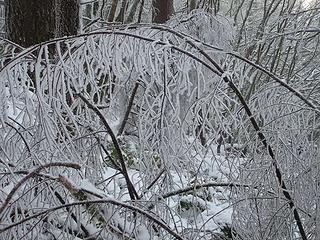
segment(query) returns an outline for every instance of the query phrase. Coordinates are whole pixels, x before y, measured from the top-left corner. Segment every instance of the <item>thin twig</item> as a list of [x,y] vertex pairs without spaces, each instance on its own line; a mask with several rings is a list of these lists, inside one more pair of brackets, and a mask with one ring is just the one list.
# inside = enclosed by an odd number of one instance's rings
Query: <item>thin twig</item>
[[5,122],[5,124],[12,128],[16,131],[23,141],[26,147],[28,152],[29,152],[30,155],[31,153],[31,151],[29,146],[25,138],[24,137],[17,128],[10,124],[11,123]]
[[153,185],[157,182],[165,171],[165,167],[156,177],[147,187],[139,197],[140,200],[144,195],[145,195],[147,191],[151,189]]

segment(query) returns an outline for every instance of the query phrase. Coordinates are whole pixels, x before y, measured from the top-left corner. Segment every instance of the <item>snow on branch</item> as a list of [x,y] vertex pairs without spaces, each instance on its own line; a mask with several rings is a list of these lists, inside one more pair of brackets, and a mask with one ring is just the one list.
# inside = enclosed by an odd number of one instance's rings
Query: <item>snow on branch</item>
[[[228,48],[233,34],[222,34],[230,25],[224,19],[195,11],[193,16],[182,21],[173,18],[171,25],[176,28],[151,25],[133,25],[104,28],[77,36],[58,38],[26,49],[12,50],[20,47],[11,45],[6,49],[8,56],[1,60],[0,79],[0,170],[5,173],[1,181],[6,196],[0,208],[1,218],[1,236],[10,239],[16,231],[20,237],[41,232],[44,239],[51,234],[67,238],[95,236],[99,234],[106,239],[122,234],[139,239],[138,229],[151,238],[200,239],[210,233],[214,237],[222,224],[230,224],[232,213],[220,215],[222,209],[228,209],[232,205],[241,225],[242,212],[249,211],[256,219],[258,214],[251,206],[265,212],[272,208],[273,213],[260,220],[265,225],[277,214],[292,214],[296,225],[286,223],[305,239],[311,217],[301,210],[315,207],[315,202],[305,202],[303,196],[310,193],[310,188],[315,187],[312,178],[300,169],[312,169],[317,158],[316,125],[318,118],[316,103],[305,96],[316,94],[317,85],[308,85],[310,92],[302,91],[297,82],[287,83],[266,67],[233,52]],[[205,28],[210,22],[213,33]],[[46,179],[46,175],[59,177]],[[240,196],[247,200],[238,202]],[[32,202],[30,209],[25,202]],[[22,179],[19,173],[27,174]],[[221,39],[214,39],[215,33]],[[153,212],[148,211],[151,204]],[[201,38],[205,31],[209,32]]]

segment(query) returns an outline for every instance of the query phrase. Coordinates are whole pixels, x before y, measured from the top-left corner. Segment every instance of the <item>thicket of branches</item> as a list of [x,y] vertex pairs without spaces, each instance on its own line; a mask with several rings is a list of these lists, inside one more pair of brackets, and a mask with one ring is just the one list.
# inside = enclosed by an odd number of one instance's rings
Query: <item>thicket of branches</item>
[[56,39],[25,49],[5,39],[1,39],[0,102],[0,200],[0,239],[318,239],[320,231],[319,213],[319,84],[318,51],[319,35],[318,20],[320,12],[316,1],[308,7],[294,0],[250,0],[234,1],[204,0],[202,1],[174,2],[174,10],[166,25],[151,24],[150,10],[152,6],[149,1],[83,1],[83,26],[81,35]]

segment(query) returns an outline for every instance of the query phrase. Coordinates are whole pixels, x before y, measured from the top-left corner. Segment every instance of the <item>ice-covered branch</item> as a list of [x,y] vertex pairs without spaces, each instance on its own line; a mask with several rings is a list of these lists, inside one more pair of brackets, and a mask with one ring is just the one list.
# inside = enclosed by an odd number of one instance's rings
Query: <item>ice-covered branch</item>
[[[61,167],[72,168],[78,170],[82,167],[79,164],[75,163],[70,163],[56,162],[52,162],[54,163],[49,163],[39,167],[32,171],[27,175],[20,180],[7,195],[4,201],[0,207],[0,215],[1,215],[7,206],[14,195],[23,184],[28,180],[37,176],[39,172],[45,169],[53,167]],[[2,220],[2,216],[0,219],[0,223]]]
[[158,217],[153,214],[148,212],[136,206],[121,202],[117,200],[113,199],[109,198],[111,199],[103,199],[86,201],[82,201],[65,204],[38,212],[38,213],[34,214],[14,223],[1,228],[0,229],[0,233],[2,233],[16,226],[35,218],[41,217],[41,216],[49,214],[60,209],[61,209],[74,206],[96,204],[109,204],[125,208],[138,213],[149,219],[149,220],[153,222],[165,230],[176,239],[180,240],[184,240],[185,238],[172,229],[166,224],[161,220],[157,218]]

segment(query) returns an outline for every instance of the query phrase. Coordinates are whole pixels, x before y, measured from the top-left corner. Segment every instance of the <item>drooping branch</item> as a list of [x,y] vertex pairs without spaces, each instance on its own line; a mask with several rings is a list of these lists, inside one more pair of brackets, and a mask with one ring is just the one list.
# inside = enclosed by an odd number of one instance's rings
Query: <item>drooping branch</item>
[[[224,72],[220,66],[201,49],[193,41],[189,41],[198,52],[205,58],[209,61],[209,63],[196,56],[191,52],[187,51],[176,46],[165,42],[160,41],[156,41],[153,39],[145,37],[135,34],[126,32],[116,31],[106,31],[102,32],[97,32],[93,34],[110,34],[121,35],[140,39],[146,41],[165,46],[173,49],[179,52],[188,56],[196,61],[206,67],[214,73],[215,73],[223,79],[229,87],[236,95],[244,109],[254,129],[258,136],[260,141],[266,149],[268,153],[272,160],[272,163],[274,167],[278,183],[286,199],[288,200],[290,208],[293,210],[294,216],[299,229],[300,234],[303,239],[307,239],[306,234],[303,227],[302,221],[297,210],[294,200],[288,190],[284,182],[283,177],[273,150],[267,140],[266,136],[262,133],[259,125],[254,115],[245,99],[239,89],[235,85],[229,77],[224,76]],[[96,108],[91,104],[83,97],[82,98],[83,101],[87,101],[86,104],[98,114],[99,118],[103,121],[103,115],[98,111],[94,110]],[[297,95],[301,99],[303,99],[303,96]],[[287,85],[281,85],[287,88],[288,89]],[[27,53],[25,52],[19,56],[20,56]],[[87,34],[84,36],[88,36],[91,34]],[[294,88],[290,90],[293,92]],[[12,61],[10,64],[14,63]],[[114,138],[116,139],[113,133]]]
[[[265,68],[243,57],[236,53],[232,52],[225,51],[221,48],[216,47],[206,43],[202,42],[195,38],[184,33],[179,32],[165,26],[155,25],[150,25],[149,28],[169,32],[175,35],[184,40],[189,44],[196,49],[211,63],[216,67],[220,68],[211,58],[205,51],[201,49],[200,44],[204,46],[208,47],[217,51],[223,52],[227,54],[235,57],[249,64],[254,67],[263,72],[276,81],[280,85],[288,90],[304,102],[308,106],[312,109],[318,114],[320,114],[320,109],[312,103],[297,90],[286,83],[279,77]],[[130,25],[130,27],[124,25],[119,27],[120,31],[98,31],[84,34],[76,36],[71,36],[59,38],[41,43],[34,46],[21,52],[18,56],[8,62],[4,67],[0,69],[0,74],[7,68],[13,65],[20,59],[30,54],[38,49],[39,47],[61,41],[75,39],[77,38],[95,35],[112,35],[110,34],[121,35],[136,38],[149,42],[155,42],[155,40],[151,38],[144,37],[136,34],[121,31],[121,28],[134,29],[145,26],[140,24]],[[180,48],[161,41],[157,40],[156,44],[162,45],[166,45],[182,53],[187,55],[202,64],[210,70],[217,74],[219,73],[204,61],[199,58]]]
[[169,32],[175,35],[184,40],[189,44],[196,49],[221,72],[224,72],[219,65],[203,50],[199,47],[202,45],[211,49],[221,52],[239,59],[252,66],[264,73],[277,82],[281,86],[285,88],[305,103],[309,107],[314,110],[318,114],[320,114],[320,109],[312,103],[297,90],[289,85],[278,76],[267,69],[257,64],[235,52],[226,51],[223,49],[209,44],[201,41],[197,39],[192,36],[177,31],[173,29],[166,26],[153,25],[151,28]]
[[258,123],[249,107],[244,98],[239,90],[229,78],[225,76],[226,77],[223,77],[224,80],[235,93],[236,94],[245,110],[246,114],[248,115],[249,119],[257,134],[259,138],[259,139],[267,151],[272,160],[272,164],[273,164],[277,180],[283,194],[288,201],[288,203],[290,207],[293,211],[294,217],[298,227],[301,237],[303,240],[307,240],[308,239],[305,231],[303,226],[301,218],[299,214],[293,198],[289,192],[289,190],[286,185],[283,178],[283,175],[278,165],[278,162],[276,158],[273,150],[271,146],[269,145],[265,136],[262,132],[258,124]]
[[[21,186],[28,180],[37,176],[39,172],[47,168],[56,167],[61,167],[72,168],[78,170],[82,167],[79,164],[75,163],[54,162],[53,162],[39,167],[34,170],[20,180],[13,188],[8,194],[6,198],[2,204],[0,208],[0,215],[1,215],[7,206],[14,195]],[[1,219],[0,217],[0,221],[1,223]]]
[[[236,95],[244,108],[247,115],[259,138],[259,139],[267,151],[272,160],[272,163],[274,167],[278,183],[282,190],[283,194],[288,201],[290,207],[293,211],[294,217],[296,221],[300,234],[303,240],[307,240],[307,238],[302,222],[301,218],[297,210],[294,200],[289,192],[287,187],[283,179],[283,175],[278,165],[278,163],[273,150],[271,146],[269,145],[265,136],[262,132],[249,106],[239,90],[229,77],[225,76],[223,70],[215,60],[214,60],[199,47],[191,41],[187,42],[200,51],[200,53],[208,60],[209,60],[218,71],[218,75],[223,78],[223,79],[233,91]],[[295,91],[294,90],[295,95],[299,97],[306,102],[302,95]],[[289,86],[280,81],[282,86],[289,87]],[[317,111],[317,109],[313,105],[307,104]],[[289,88],[289,90],[293,91],[293,88]]]
[[244,108],[247,115],[258,136],[259,139],[267,151],[272,160],[272,164],[273,164],[276,176],[278,183],[282,190],[283,194],[288,201],[290,207],[293,211],[294,217],[296,221],[300,234],[303,240],[307,240],[307,238],[302,222],[301,218],[297,210],[294,200],[291,195],[283,179],[283,175],[278,165],[278,163],[273,150],[271,146],[269,145],[265,136],[262,132],[257,121],[254,116],[249,106],[240,91],[237,87],[228,76],[224,75],[224,72],[220,66],[211,58],[206,54],[204,56],[211,61],[220,73],[219,75],[224,80],[237,96],[241,104]]
[[110,204],[128,209],[144,216],[162,228],[166,231],[172,236],[176,239],[181,240],[186,240],[182,236],[170,228],[169,226],[154,215],[136,206],[121,202],[115,199],[107,198],[108,199],[103,199],[86,201],[72,202],[74,203],[65,204],[55,207],[41,211],[33,215],[27,217],[23,219],[12,224],[6,226],[2,228],[0,228],[0,233],[2,233],[12,228],[28,221],[35,218],[41,217],[42,215],[46,215],[58,210],[61,209],[68,207],[69,208],[75,206],[93,204]]

